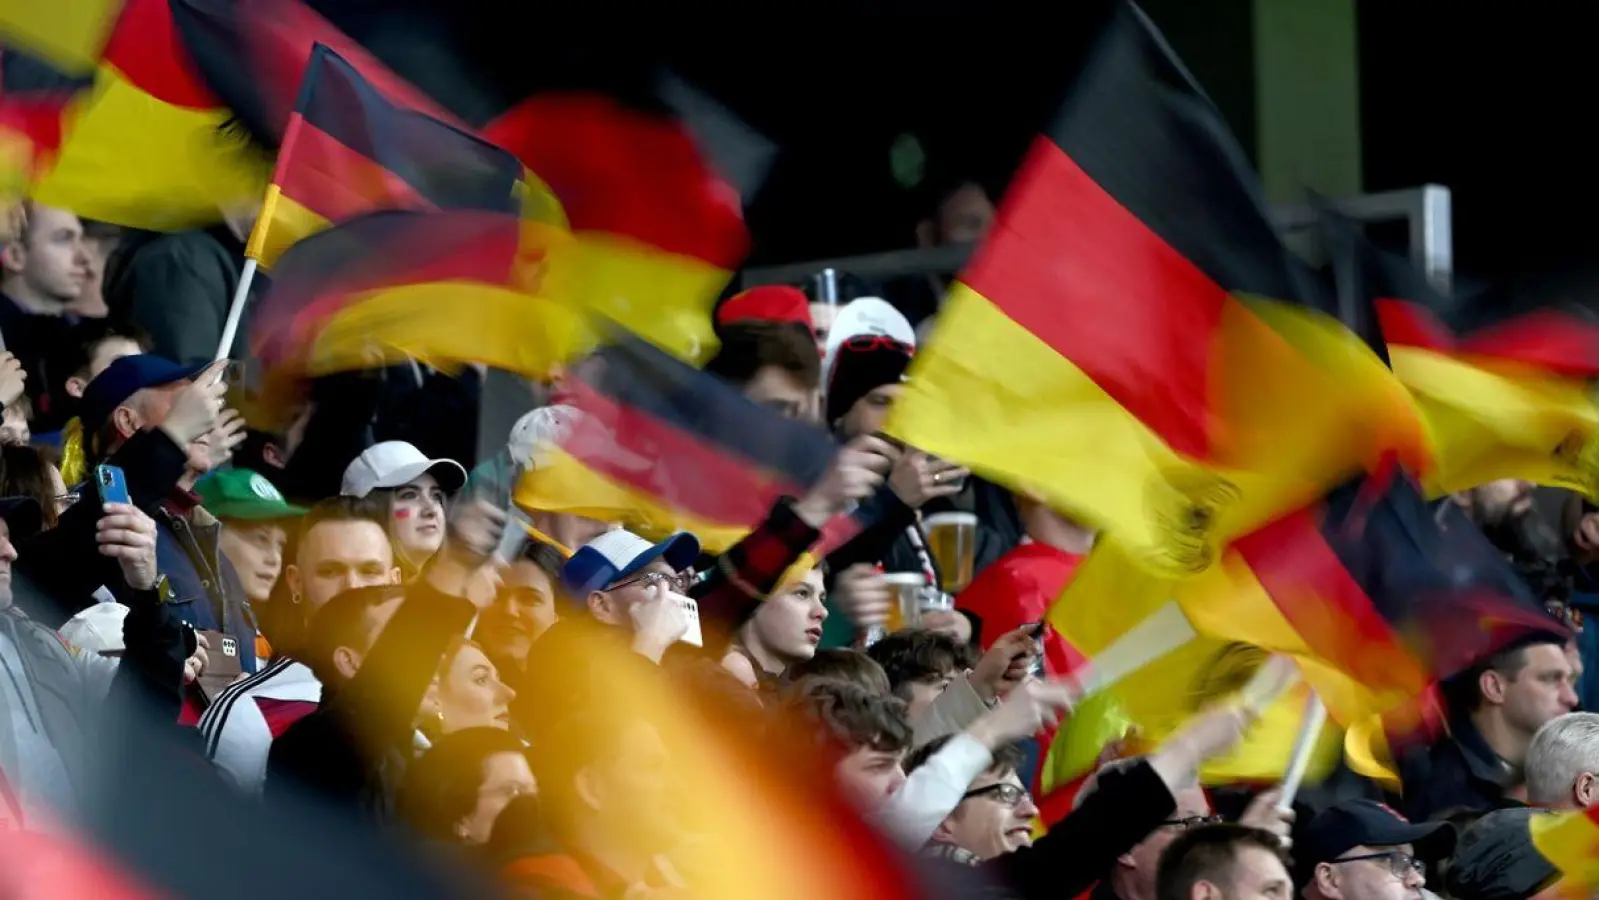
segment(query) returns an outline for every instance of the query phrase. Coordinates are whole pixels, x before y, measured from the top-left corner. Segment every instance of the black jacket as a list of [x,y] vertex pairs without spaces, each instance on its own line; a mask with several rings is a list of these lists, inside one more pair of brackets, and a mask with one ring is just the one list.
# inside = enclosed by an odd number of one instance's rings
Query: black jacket
[[414,724],[423,696],[450,641],[464,635],[477,610],[468,600],[443,594],[421,581],[408,587],[405,598],[364,659],[354,679],[341,685],[326,684],[319,708],[294,724],[271,744],[264,792],[267,798],[309,794],[333,806],[383,822],[392,821],[394,797],[413,751]]

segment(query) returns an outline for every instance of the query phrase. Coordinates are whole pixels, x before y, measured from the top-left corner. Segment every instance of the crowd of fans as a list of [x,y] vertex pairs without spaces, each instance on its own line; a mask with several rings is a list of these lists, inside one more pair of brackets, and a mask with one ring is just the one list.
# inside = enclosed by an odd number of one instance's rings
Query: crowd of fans
[[[717,308],[720,350],[705,368],[760,404],[829,429],[844,448],[808,493],[780,501],[741,543],[714,557],[689,532],[649,541],[614,522],[487,502],[475,483],[484,465],[528,469],[578,414],[549,386],[533,386],[504,446],[477,446],[487,373],[406,366],[321,378],[287,424],[239,414],[248,368],[210,363],[249,224],[174,235],[122,236],[55,208],[23,207],[0,251],[0,610],[0,817],[21,830],[70,821],[83,798],[89,721],[135,696],[195,735],[194,746],[236,791],[262,804],[309,795],[371,826],[403,828],[523,896],[692,896],[699,856],[674,816],[676,761],[661,759],[648,721],[595,709],[596,685],[615,676],[585,651],[596,639],[626,645],[631,662],[738,702],[753,733],[768,716],[806,723],[838,789],[859,814],[956,892],[1023,898],[1398,900],[1431,891],[1461,900],[1537,897],[1558,875],[1530,844],[1528,817],[1599,804],[1599,715],[1575,711],[1597,695],[1579,626],[1599,548],[1599,513],[1578,499],[1536,497],[1525,483],[1497,482],[1453,498],[1537,584],[1554,614],[1579,627],[1577,643],[1524,643],[1483,660],[1441,692],[1447,726],[1427,745],[1396,754],[1397,784],[1365,779],[1345,766],[1288,805],[1272,785],[1200,786],[1198,768],[1242,739],[1253,712],[1235,703],[1205,711],[1150,753],[1123,758],[1113,744],[1067,806],[1042,826],[1037,774],[1053,730],[1072,715],[1077,652],[1040,622],[1094,542],[1092,532],[1042,503],[880,435],[941,285],[922,278],[882,285],[841,307],[792,287],[753,288]],[[945,190],[914,232],[923,245],[979,239],[994,213],[987,194],[973,183]],[[924,524],[948,511],[974,515],[971,575],[951,580]],[[807,555],[827,521],[863,509],[866,528],[821,561]],[[898,586],[906,576],[922,588],[951,587],[954,599],[905,622]]]

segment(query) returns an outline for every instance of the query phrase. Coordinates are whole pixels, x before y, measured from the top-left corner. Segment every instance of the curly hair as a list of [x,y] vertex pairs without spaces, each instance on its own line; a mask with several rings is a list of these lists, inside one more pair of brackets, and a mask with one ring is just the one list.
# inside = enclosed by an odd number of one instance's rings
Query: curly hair
[[808,725],[811,734],[821,745],[833,747],[844,755],[863,748],[888,753],[905,751],[911,747],[912,733],[904,702],[896,698],[873,693],[857,685],[838,681],[815,681],[804,695],[792,698],[787,707],[793,718]]

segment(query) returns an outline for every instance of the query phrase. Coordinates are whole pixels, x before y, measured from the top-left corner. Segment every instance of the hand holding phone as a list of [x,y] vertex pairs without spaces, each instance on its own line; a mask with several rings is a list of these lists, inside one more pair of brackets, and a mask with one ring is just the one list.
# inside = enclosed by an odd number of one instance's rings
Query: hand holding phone
[[98,465],[93,472],[102,504],[116,503],[121,504],[132,504],[123,472],[119,467],[112,465]]

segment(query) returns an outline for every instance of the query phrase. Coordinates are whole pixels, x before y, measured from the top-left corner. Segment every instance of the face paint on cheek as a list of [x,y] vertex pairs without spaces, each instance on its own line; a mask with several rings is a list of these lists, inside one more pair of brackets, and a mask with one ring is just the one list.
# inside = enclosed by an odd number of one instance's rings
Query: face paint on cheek
[[409,518],[413,515],[413,511],[409,508],[396,508],[393,513],[395,520],[404,520]]

